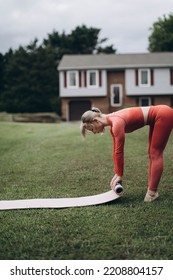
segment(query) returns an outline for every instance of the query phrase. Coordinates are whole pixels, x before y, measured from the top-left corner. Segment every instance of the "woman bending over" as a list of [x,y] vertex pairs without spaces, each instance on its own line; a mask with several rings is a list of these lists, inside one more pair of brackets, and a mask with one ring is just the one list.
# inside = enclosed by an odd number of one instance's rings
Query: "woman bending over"
[[129,133],[134,131],[147,125],[149,126],[148,152],[149,158],[148,185],[148,189],[144,199],[145,202],[150,202],[156,199],[159,195],[157,190],[159,183],[163,170],[163,152],[168,141],[170,135],[173,128],[173,110],[169,107],[165,105],[157,105],[159,106],[139,107],[133,107],[125,109],[120,110],[116,112],[108,114],[104,114],[97,108],[87,111],[82,115],[81,120],[81,133],[85,138],[86,130],[92,131],[94,134],[99,133],[103,133],[106,126],[110,126],[110,132],[112,136],[113,140],[113,154],[114,168],[115,174],[111,181],[110,185],[113,190],[116,184],[122,181],[124,166],[124,153],[125,133]]

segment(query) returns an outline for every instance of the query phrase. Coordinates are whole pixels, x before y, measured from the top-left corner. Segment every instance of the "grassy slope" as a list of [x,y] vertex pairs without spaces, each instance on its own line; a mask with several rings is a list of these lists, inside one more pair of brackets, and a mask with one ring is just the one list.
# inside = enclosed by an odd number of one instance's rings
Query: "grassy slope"
[[[109,259],[173,259],[173,254],[173,158],[173,135],[170,139],[165,152],[165,168],[159,189],[161,198],[150,205],[143,202],[147,184],[147,136],[148,128],[144,128],[126,136],[124,185],[126,192],[122,198],[109,205],[104,205],[80,208],[58,209],[48,209],[5,211],[0,211],[0,259]],[[0,123],[0,199],[8,199],[70,197],[97,194],[109,190],[109,182],[113,175],[113,165],[111,156],[112,150],[112,141],[108,131],[104,136],[89,134],[86,141],[82,141],[79,132],[79,124],[34,124]]]

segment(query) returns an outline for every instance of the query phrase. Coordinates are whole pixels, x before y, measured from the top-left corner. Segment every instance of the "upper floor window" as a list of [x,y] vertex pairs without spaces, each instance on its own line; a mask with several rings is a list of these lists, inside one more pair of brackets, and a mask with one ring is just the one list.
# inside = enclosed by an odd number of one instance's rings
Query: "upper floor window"
[[135,85],[138,86],[145,87],[150,86],[154,86],[154,69],[150,68],[151,69],[136,69],[135,72]]
[[87,70],[89,71],[82,70],[80,71],[76,70],[72,70],[70,71],[64,71],[64,75],[63,77],[64,81],[64,85],[65,89],[66,87],[71,89],[84,88],[97,88],[102,86],[102,71],[94,70]]
[[98,71],[92,70],[94,71],[87,71],[87,83],[88,87],[98,87]]
[[68,87],[73,88],[77,88],[79,85],[79,80],[78,71],[68,71],[67,74],[68,74],[67,79],[68,83]]
[[149,86],[151,85],[151,81],[150,70],[148,69],[139,69],[139,85],[142,86]]
[[117,106],[121,106],[122,104],[122,85],[120,84],[112,84],[111,87],[111,106],[115,107]]

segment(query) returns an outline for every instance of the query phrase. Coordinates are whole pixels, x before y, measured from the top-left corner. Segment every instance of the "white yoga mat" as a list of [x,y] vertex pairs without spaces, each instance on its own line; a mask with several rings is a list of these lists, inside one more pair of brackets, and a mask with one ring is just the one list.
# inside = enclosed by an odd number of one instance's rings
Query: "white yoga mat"
[[75,207],[86,206],[102,204],[108,202],[112,201],[120,197],[121,196],[114,191],[112,190],[109,191],[101,194],[89,196],[70,198],[59,198],[53,199],[55,198],[39,199],[32,199],[12,200],[1,200],[0,203],[0,210],[22,209],[37,208],[60,208]]

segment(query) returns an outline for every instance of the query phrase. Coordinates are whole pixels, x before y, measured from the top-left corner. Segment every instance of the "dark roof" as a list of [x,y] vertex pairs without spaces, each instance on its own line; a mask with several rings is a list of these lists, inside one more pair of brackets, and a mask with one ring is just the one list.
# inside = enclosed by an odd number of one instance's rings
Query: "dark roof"
[[150,53],[116,54],[104,54],[82,55],[64,55],[59,64],[58,69],[59,70],[85,69],[99,69],[126,68],[149,67],[173,67],[173,52],[162,52],[160,53]]

